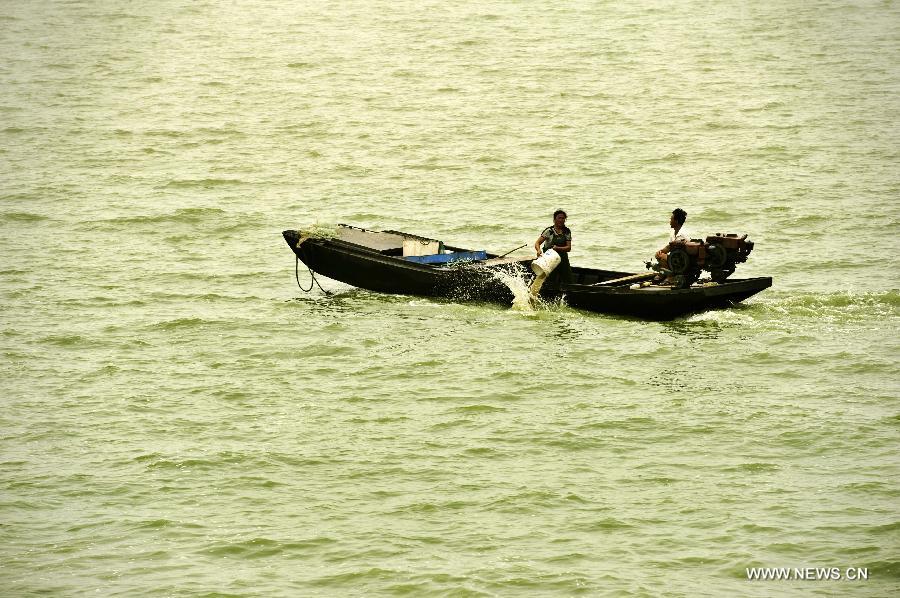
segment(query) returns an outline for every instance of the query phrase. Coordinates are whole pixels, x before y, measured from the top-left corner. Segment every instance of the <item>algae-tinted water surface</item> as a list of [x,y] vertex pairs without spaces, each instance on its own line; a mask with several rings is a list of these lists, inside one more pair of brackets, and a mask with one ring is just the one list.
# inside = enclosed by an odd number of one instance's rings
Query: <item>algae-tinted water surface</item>
[[[0,420],[0,586],[4,595],[239,596],[455,595],[890,595],[900,589],[898,427],[900,173],[898,169],[898,5],[893,2],[569,2],[224,2],[41,2],[4,3],[0,16],[0,314],[2,397]],[[558,206],[568,210],[573,264],[636,272],[667,239],[670,210],[685,208],[692,233],[749,232],[757,247],[736,276],[773,276],[775,286],[736,308],[657,323],[585,313],[556,304],[533,309],[374,294],[325,279],[309,295],[298,290],[282,229],[340,224],[414,232],[453,245],[500,253],[535,240]],[[868,581],[749,581],[749,567],[864,567]]]

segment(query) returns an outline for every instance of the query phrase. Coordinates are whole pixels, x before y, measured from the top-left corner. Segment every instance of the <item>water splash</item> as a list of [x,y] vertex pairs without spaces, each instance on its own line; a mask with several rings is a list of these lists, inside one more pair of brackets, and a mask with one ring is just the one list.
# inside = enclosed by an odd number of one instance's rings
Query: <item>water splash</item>
[[509,288],[513,295],[511,307],[515,311],[520,311],[526,313],[533,313],[539,309],[546,307],[548,304],[538,297],[533,296],[530,291],[529,284],[529,276],[527,272],[519,268],[500,268],[492,271],[493,276]]

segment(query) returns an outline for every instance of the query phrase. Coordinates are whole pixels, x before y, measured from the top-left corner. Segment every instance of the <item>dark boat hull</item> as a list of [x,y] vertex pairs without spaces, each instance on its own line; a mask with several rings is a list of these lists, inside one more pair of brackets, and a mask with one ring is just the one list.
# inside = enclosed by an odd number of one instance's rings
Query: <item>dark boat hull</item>
[[[473,264],[451,268],[413,262],[376,249],[338,239],[301,239],[297,231],[283,231],[284,238],[300,260],[316,273],[353,286],[377,292],[447,298],[459,301],[491,301],[509,304],[513,298],[512,290],[496,275],[496,269]],[[685,289],[655,287],[632,289],[629,285],[605,286],[595,283],[625,276],[629,273],[576,267],[572,269],[576,281],[556,291],[542,292],[542,297],[549,299],[563,298],[570,307],[601,313],[616,314],[658,320],[666,320],[690,313],[731,306],[771,286],[773,280],[768,277],[731,280],[713,286],[695,286]],[[529,273],[530,259],[507,262],[501,267]]]
[[463,268],[437,268],[431,265],[409,261],[368,248],[334,239],[307,239],[297,247],[299,236],[293,231],[284,231],[285,238],[299,259],[316,273],[353,286],[377,292],[449,298],[459,300],[511,302],[513,297],[511,290],[487,269]]
[[684,315],[714,309],[730,307],[771,286],[772,280],[768,276],[758,278],[729,280],[724,283],[706,287],[696,286],[685,289],[674,289],[662,287],[653,287],[641,289],[631,289],[627,287],[600,287],[575,284],[566,286],[564,292],[565,302],[571,307],[601,313],[618,314],[657,320],[667,320]]

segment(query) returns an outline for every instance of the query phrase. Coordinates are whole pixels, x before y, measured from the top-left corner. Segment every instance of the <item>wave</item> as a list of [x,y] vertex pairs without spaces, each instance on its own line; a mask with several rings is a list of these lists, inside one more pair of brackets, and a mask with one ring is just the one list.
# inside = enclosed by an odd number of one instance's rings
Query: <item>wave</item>
[[58,301],[58,305],[63,306],[68,309],[79,307],[93,308],[102,307],[108,307],[144,306],[148,303],[142,298],[137,298],[119,299],[114,297],[104,296],[92,296],[90,297],[63,299]]
[[780,108],[785,106],[784,102],[778,101],[769,101],[762,105],[740,109],[740,111],[745,113],[760,112],[776,108]]
[[665,155],[637,160],[641,163],[651,164],[654,163],[678,163],[684,161],[689,158],[683,154],[676,152],[671,152]]
[[26,212],[10,212],[12,213],[0,214],[0,222],[37,222],[49,220],[48,217],[38,214]]
[[179,521],[163,518],[156,519],[140,521],[133,524],[134,529],[140,530],[142,529],[157,530],[166,528],[175,527],[182,529],[203,529],[204,526],[200,524],[184,521]]
[[747,327],[791,325],[800,319],[810,319],[835,324],[895,318],[900,317],[900,291],[891,291],[864,293],[842,292],[817,294],[813,293],[799,293],[795,294],[779,293],[764,294],[726,310],[713,310],[691,315],[670,325],[676,325],[681,321],[684,325],[727,326],[743,326]]
[[791,314],[819,316],[830,313],[834,314],[856,312],[862,312],[876,314],[882,314],[896,310],[900,305],[900,288],[885,291],[865,292],[844,291],[828,293],[815,293],[779,294],[772,300],[767,301],[761,300],[753,304],[764,309]]
[[227,216],[231,219],[236,218],[242,220],[246,219],[248,215],[242,214],[230,213],[218,208],[182,208],[170,213],[146,215],[114,217],[93,222],[93,224],[104,225],[129,225],[152,224],[186,224],[190,225],[207,224],[221,224],[222,219]]
[[63,347],[68,347],[85,344],[90,341],[83,336],[75,334],[71,334],[67,335],[52,335],[42,338],[42,342]]
[[152,129],[144,132],[143,134],[147,136],[152,136],[172,138],[178,138],[186,136],[189,132],[184,131],[168,129]]
[[465,413],[485,413],[504,412],[508,409],[501,407],[495,407],[490,405],[475,404],[458,407],[451,409],[450,412]]
[[192,318],[180,318],[167,321],[159,322],[150,326],[151,329],[166,330],[172,330],[187,327],[195,327],[214,322],[212,320],[208,320],[201,318],[194,317]]
[[169,469],[195,468],[200,469],[210,469],[233,465],[246,464],[257,465],[261,462],[256,455],[230,451],[226,450],[204,456],[188,457],[182,457],[166,455],[156,452],[139,455],[133,458],[132,462],[143,464],[148,468]]
[[484,154],[474,159],[474,163],[501,163],[505,160],[496,156]]
[[162,186],[165,188],[207,188],[237,185],[243,185],[245,181],[238,179],[203,178],[205,179],[175,179]]
[[[255,294],[231,295],[213,292],[191,293],[185,293],[166,291],[152,291],[145,294],[146,297],[154,300],[199,301],[207,302],[222,301],[235,301],[239,302],[254,301],[268,301],[267,297]],[[253,273],[245,278],[260,278],[264,273]],[[225,277],[217,275],[216,280],[230,278],[230,276]],[[201,281],[206,277],[198,277]],[[189,275],[188,278],[196,278]]]
[[613,517],[607,517],[602,519],[596,520],[592,523],[586,526],[586,531],[599,532],[605,532],[617,530],[634,528],[635,526],[620,519],[617,519]]
[[[727,209],[720,209],[715,207],[705,208],[700,211],[704,220],[709,222],[716,221],[728,221],[737,218],[746,213],[744,210],[740,210],[738,206],[734,206]],[[720,225],[716,232],[720,231],[723,226]],[[713,234],[712,232],[707,232],[706,235]]]
[[214,544],[203,549],[203,553],[222,557],[259,558],[274,556],[287,552],[292,553],[301,553],[313,548],[319,548],[336,542],[332,538],[324,537],[318,537],[305,540],[284,542],[263,537],[256,537],[244,541]]
[[742,124],[731,122],[708,121],[703,125],[705,129],[716,130],[734,130],[743,128]]
[[821,214],[807,214],[800,216],[794,216],[783,219],[780,223],[786,225],[791,225],[810,224],[819,225],[829,221],[829,217]]

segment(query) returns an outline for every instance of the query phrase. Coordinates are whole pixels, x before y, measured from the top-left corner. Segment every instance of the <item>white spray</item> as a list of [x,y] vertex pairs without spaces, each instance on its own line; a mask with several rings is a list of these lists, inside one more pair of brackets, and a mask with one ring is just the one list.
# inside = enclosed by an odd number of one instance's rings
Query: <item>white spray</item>
[[528,283],[528,276],[527,272],[519,268],[499,268],[491,271],[493,276],[509,288],[513,295],[513,300],[511,306],[513,310],[529,313],[533,313],[538,309],[545,308],[547,304],[539,298],[532,295]]

